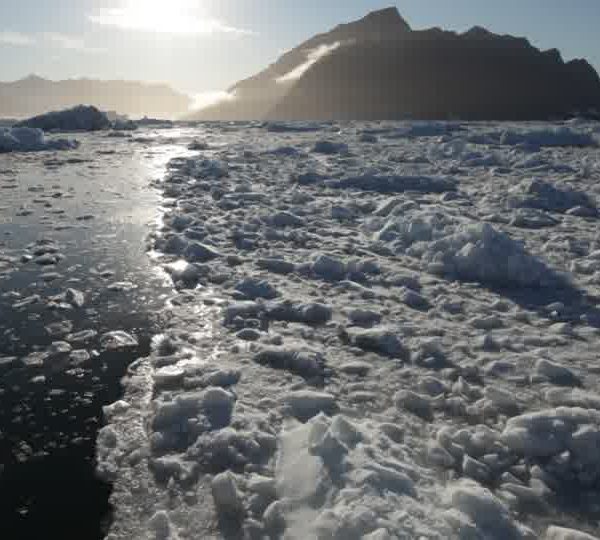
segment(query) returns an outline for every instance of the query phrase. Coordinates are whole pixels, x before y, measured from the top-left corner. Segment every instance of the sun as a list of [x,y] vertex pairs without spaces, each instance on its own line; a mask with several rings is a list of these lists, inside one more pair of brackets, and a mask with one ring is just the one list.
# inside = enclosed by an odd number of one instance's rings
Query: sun
[[178,34],[202,33],[202,27],[207,20],[200,16],[189,0],[128,0],[123,8],[118,10],[123,26],[129,28],[148,31]]
[[87,17],[91,22],[102,25],[115,27],[121,30],[171,34],[192,35],[213,34],[217,33],[237,35],[253,35],[250,31],[230,26],[212,17],[199,6],[197,0],[122,0],[120,7],[105,8],[98,10]]

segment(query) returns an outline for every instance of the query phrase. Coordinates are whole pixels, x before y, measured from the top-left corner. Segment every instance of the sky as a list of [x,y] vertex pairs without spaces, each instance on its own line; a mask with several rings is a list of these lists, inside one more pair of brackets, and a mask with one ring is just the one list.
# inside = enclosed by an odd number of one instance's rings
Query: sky
[[329,30],[337,24],[358,19],[370,11],[395,5],[415,30],[435,26],[462,32],[475,25],[484,26],[495,32],[528,37],[533,44],[541,48],[558,48],[566,59],[586,57],[600,72],[600,0],[210,0],[0,0],[0,81],[11,81],[33,74],[56,80],[83,77],[106,79],[127,79],[168,83],[178,90],[194,95],[209,96],[264,68],[281,54],[317,33]]

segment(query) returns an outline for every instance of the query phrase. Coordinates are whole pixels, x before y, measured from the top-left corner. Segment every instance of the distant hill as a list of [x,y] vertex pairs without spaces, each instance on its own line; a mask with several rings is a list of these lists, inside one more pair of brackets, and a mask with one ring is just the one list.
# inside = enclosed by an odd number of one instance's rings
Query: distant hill
[[14,82],[0,83],[0,117],[12,117],[23,118],[48,112],[72,107],[82,103],[93,105],[104,111],[114,111],[134,117],[149,116],[163,118],[174,118],[185,114],[189,109],[192,100],[187,96],[176,91],[164,84],[150,84],[132,81],[105,81],[89,79],[75,79],[60,81],[52,81],[33,75]]
[[600,79],[592,66],[584,60],[564,62],[558,50],[540,51],[523,38],[498,35],[477,26],[462,34],[433,28],[414,32],[395,7],[370,13],[359,21],[340,25],[329,32],[315,36],[284,55],[262,72],[233,86],[229,91],[235,98],[196,112],[191,118],[201,120],[241,120],[256,119],[289,120],[399,119],[404,118],[435,119],[458,118],[468,120],[531,120],[566,116],[574,112],[600,111]]

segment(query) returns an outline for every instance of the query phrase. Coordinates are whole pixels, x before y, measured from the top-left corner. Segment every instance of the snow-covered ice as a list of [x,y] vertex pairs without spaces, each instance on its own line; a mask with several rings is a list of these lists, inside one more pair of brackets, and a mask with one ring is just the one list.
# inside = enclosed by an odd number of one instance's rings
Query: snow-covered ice
[[78,142],[74,140],[59,138],[47,138],[41,129],[22,127],[6,128],[0,127],[0,153],[11,152],[29,152],[46,151],[69,150],[74,149],[78,147]]
[[[597,354],[600,323],[600,242],[597,206],[600,175],[597,129],[589,122],[554,125],[381,122],[328,124],[284,123],[198,125],[196,156],[171,160],[166,177],[157,184],[164,197],[164,217],[149,241],[175,287],[163,333],[150,355],[130,366],[124,399],[105,411],[107,423],[98,440],[98,470],[114,482],[115,519],[108,538],[387,539],[583,539],[598,536],[600,477],[600,365]],[[105,342],[127,347],[128,338],[114,334]]]

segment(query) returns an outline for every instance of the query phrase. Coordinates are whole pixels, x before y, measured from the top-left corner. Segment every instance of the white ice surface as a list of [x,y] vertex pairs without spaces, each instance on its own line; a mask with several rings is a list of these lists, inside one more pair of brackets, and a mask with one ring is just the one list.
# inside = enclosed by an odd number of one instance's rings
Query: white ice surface
[[[130,368],[124,400],[105,410],[107,424],[98,438],[99,471],[116,483],[112,499],[116,512],[110,540],[153,538],[422,539],[577,539],[596,534],[600,485],[600,365],[599,358],[600,238],[596,210],[600,181],[597,127],[584,122],[555,125],[519,124],[389,123],[330,124],[285,123],[199,126],[196,139],[206,141],[196,157],[173,160],[160,186],[165,197],[165,216],[149,242],[177,286],[166,310],[164,335],[155,340],[153,353]],[[577,514],[570,504],[578,496]]]

